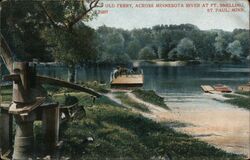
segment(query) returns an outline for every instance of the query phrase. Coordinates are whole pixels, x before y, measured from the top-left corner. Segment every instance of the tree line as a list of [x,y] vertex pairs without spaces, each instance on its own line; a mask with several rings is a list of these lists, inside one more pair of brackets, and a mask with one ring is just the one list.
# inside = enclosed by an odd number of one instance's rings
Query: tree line
[[92,9],[98,6],[98,0],[93,0],[87,5],[81,1],[68,0],[66,1],[47,1],[43,0],[39,1],[32,0],[28,1],[11,0],[2,2],[1,7],[1,32],[6,39],[14,53],[16,59],[30,61],[34,58],[44,62],[51,61],[61,62],[69,66],[73,70],[76,64],[109,64],[120,63],[125,64],[133,60],[139,60],[162,59],[170,61],[179,60],[193,60],[216,61],[243,61],[250,58],[249,47],[250,40],[249,35],[249,30],[243,29],[236,29],[231,32],[220,30],[209,30],[207,31],[201,30],[196,26],[191,24],[171,25],[157,25],[150,28],[146,28],[127,30],[102,26],[95,30],[86,25],[85,22],[91,20],[97,15]]
[[127,30],[112,28],[105,26],[101,26],[96,31],[100,44],[99,57],[96,62],[103,63],[125,62],[131,60],[139,60],[162,59],[171,61],[176,60],[193,60],[216,61],[243,61],[250,58],[249,47],[250,40],[249,37],[249,30],[243,29],[236,29],[231,32],[220,30],[206,30],[208,31],[200,30],[197,26],[190,24],[183,24],[179,25],[157,25],[150,28]]

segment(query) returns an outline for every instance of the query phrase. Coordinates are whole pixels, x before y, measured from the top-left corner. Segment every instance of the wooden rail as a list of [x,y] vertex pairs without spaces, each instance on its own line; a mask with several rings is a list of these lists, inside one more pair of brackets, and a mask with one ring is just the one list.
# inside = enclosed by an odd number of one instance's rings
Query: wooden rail
[[72,83],[57,79],[44,76],[37,76],[37,79],[38,83],[45,84],[49,84],[63,87],[72,89],[80,91],[85,92],[94,96],[99,97],[102,95],[97,92],[89,88],[85,87]]
[[12,53],[6,41],[0,32],[1,42],[1,46],[0,44],[1,50],[1,54],[0,54],[2,59],[6,66],[9,72],[12,73],[13,71],[13,62],[14,62],[13,58]]

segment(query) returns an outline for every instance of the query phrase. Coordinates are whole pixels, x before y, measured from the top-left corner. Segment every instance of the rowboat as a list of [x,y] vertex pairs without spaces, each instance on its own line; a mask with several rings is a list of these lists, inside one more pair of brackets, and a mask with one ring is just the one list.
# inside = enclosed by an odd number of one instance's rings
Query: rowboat
[[218,94],[221,93],[231,93],[232,91],[233,90],[229,87],[225,85],[219,84],[213,86],[209,85],[201,85],[202,90],[206,93]]

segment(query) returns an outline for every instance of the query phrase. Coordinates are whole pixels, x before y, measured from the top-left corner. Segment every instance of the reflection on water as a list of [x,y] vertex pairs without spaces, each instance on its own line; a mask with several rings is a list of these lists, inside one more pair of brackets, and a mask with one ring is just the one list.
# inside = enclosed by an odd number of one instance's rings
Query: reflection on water
[[[205,84],[215,84],[222,83],[228,85],[234,89],[235,89],[237,85],[250,81],[250,65],[195,65],[191,66],[181,66],[177,67],[165,66],[146,66],[142,67],[144,71],[144,76],[145,80],[144,89],[152,89],[158,92],[163,93],[201,93],[200,85]],[[78,68],[76,76],[78,81],[97,81],[109,83],[110,73],[114,67],[88,67],[84,68]],[[40,74],[47,75],[58,78],[67,80],[68,70],[64,67],[41,66],[37,68]]]
[[[242,153],[250,157],[249,149],[250,121],[249,123],[250,114],[248,110],[242,109],[236,107],[217,100],[215,99],[223,100],[221,96],[204,94],[200,89],[200,85],[204,84],[208,84],[212,85],[217,84],[224,84],[230,86],[234,91],[238,85],[250,81],[250,65],[195,65],[193,66],[181,66],[177,67],[161,66],[146,66],[142,67],[144,71],[144,78],[145,80],[144,89],[152,89],[156,91],[164,97],[167,104],[171,109],[171,112],[159,112],[157,117],[163,120],[175,120],[192,124],[186,127],[178,128],[178,130],[188,133],[198,138],[231,152]],[[77,79],[81,81],[91,81],[95,80],[108,83],[110,73],[113,67],[90,67],[86,68],[77,68]],[[38,70],[40,74],[53,76],[54,77],[63,79],[67,79],[67,69],[63,67],[45,67],[39,66]]]

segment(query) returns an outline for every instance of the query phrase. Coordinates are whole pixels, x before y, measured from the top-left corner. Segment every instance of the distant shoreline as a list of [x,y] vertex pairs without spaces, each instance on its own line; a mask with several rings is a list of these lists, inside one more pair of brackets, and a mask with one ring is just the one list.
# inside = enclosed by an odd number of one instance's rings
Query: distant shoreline
[[[129,65],[138,66],[152,65],[161,66],[180,66],[191,65],[210,64],[222,64],[220,65],[227,64],[250,64],[248,60],[247,60],[240,62],[222,61],[213,61],[195,60],[178,60],[172,61],[161,59],[154,59],[150,60],[131,60],[130,62],[122,64],[116,63],[99,64],[95,63],[89,63],[81,65],[76,65],[76,67],[91,66],[120,66],[118,65],[125,66],[131,66]],[[35,61],[34,63],[35,63],[42,66],[61,67],[67,67],[67,65],[62,63],[56,62],[40,62]]]
[[196,60],[187,60],[185,61],[183,60],[169,61],[161,59],[154,59],[152,60],[134,60],[132,61],[133,65],[148,65],[148,64],[160,66],[180,66],[191,65],[208,64],[245,64],[249,63],[249,61],[239,62],[238,63],[227,61],[212,61]]

